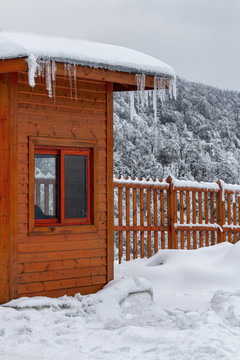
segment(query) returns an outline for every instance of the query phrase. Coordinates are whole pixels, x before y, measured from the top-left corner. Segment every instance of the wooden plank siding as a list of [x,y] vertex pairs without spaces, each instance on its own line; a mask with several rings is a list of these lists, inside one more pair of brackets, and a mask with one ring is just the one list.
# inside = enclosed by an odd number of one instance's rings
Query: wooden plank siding
[[0,74],[0,94],[1,98],[0,105],[0,129],[1,133],[0,140],[0,162],[1,166],[0,171],[0,275],[1,273],[0,282],[0,297],[2,302],[9,300],[10,294],[9,290],[10,286],[10,272],[9,268],[10,264],[9,253],[10,255],[9,240],[9,168],[8,164],[9,160],[9,90],[10,82],[8,74]]
[[[27,73],[18,72],[18,92],[17,96],[18,118],[18,231],[18,296],[25,296],[44,295],[49,296],[72,295],[78,292],[84,294],[97,291],[106,284],[107,280],[112,278],[112,267],[108,270],[113,257],[107,249],[107,237],[109,233],[108,222],[112,222],[107,205],[107,185],[112,186],[107,178],[107,171],[111,166],[111,156],[107,158],[107,147],[112,146],[112,141],[107,137],[112,136],[112,132],[107,131],[107,120],[111,125],[112,105],[110,104],[109,85],[107,93],[107,83],[103,81],[91,81],[77,79],[77,100],[75,100],[74,85],[72,96],[69,85],[69,79],[57,75],[55,105],[53,99],[49,98],[45,85],[40,79],[36,79],[36,85],[34,89],[29,87]],[[89,233],[79,233],[56,235],[49,234],[29,235],[28,229],[29,209],[28,203],[29,191],[29,136],[41,137],[97,140],[98,164],[97,174],[98,192],[98,226],[97,231]]]
[[17,295],[17,127],[16,106],[17,76],[16,72],[9,74],[0,74],[0,166],[0,253],[0,303],[5,302]]

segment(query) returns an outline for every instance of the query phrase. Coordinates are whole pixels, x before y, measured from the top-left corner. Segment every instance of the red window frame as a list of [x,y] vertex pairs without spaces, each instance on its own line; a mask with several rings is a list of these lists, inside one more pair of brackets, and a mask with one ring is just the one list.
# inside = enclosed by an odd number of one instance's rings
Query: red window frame
[[[59,184],[58,198],[59,208],[59,217],[55,219],[34,219],[34,225],[38,227],[40,226],[61,225],[59,226],[68,225],[87,225],[92,224],[92,215],[93,211],[92,206],[92,148],[77,148],[59,147],[39,146],[35,146],[34,153],[34,158],[36,154],[49,155],[59,155],[59,172],[58,176]],[[66,155],[72,155],[87,156],[87,217],[81,218],[65,218],[65,172],[64,166],[65,168],[64,157]]]

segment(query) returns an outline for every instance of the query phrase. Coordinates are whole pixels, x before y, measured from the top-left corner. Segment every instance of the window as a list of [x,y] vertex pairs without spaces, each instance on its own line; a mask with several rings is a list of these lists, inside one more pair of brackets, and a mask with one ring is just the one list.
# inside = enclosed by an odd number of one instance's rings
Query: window
[[42,226],[52,224],[56,224],[60,225],[69,224],[91,224],[91,149],[77,149],[61,148],[37,147],[35,149],[35,199],[34,203],[35,211],[35,226]]
[[93,140],[88,140],[39,138],[29,137],[29,234],[39,234],[50,233],[61,234],[93,231],[97,231],[98,218],[97,213],[98,190],[97,177],[97,141]]

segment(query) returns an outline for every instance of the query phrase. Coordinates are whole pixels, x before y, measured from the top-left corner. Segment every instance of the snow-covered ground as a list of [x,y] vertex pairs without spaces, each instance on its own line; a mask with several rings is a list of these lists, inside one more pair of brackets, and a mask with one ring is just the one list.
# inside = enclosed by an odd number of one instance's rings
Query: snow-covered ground
[[68,297],[53,299],[40,297],[19,299],[0,307],[0,360],[72,359],[107,359],[124,359],[185,360],[240,359],[240,242],[234,245],[226,243],[193,251],[175,250],[164,250],[150,259],[135,260],[121,265],[115,265],[116,279],[95,295]]

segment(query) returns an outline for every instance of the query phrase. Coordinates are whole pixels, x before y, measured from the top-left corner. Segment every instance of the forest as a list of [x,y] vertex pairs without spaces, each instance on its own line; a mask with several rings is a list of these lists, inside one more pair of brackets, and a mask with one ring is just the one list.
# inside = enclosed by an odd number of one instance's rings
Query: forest
[[130,93],[115,93],[114,98],[114,174],[118,176],[165,178],[170,174],[180,179],[203,181],[214,181],[221,179],[228,183],[240,183],[240,132],[238,131],[240,119],[240,92],[219,89],[198,83],[190,82],[178,77],[177,82],[177,100],[171,99],[167,94],[164,102],[157,96],[157,119],[154,121],[153,91],[147,91],[145,105],[139,104],[137,92],[134,92],[134,103],[130,102]]

